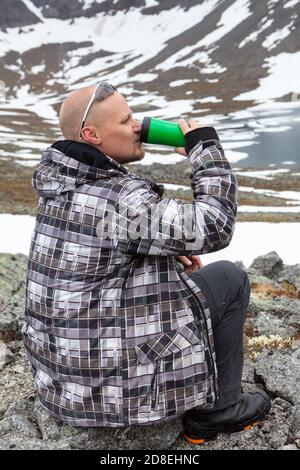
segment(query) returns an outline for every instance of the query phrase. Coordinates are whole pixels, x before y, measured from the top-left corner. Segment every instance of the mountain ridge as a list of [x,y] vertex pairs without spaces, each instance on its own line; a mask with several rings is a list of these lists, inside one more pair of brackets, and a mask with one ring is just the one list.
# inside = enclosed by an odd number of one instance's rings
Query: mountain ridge
[[[0,16],[0,80],[6,84],[6,102],[1,105],[0,126],[7,127],[6,112],[15,112],[11,129],[23,136],[25,129],[28,135],[34,124],[37,133],[52,142],[59,134],[57,114],[62,101],[69,92],[81,86],[93,84],[101,80],[110,80],[129,101],[138,118],[148,114],[169,119],[191,116],[197,119],[204,114],[227,114],[243,110],[262,100],[291,101],[300,94],[300,83],[297,72],[300,38],[300,2],[293,0],[226,0],[184,1],[180,3],[170,0],[159,2],[154,0],[116,1],[74,0],[57,2],[53,0],[2,0]],[[2,141],[7,153],[7,134]],[[25,123],[21,113],[28,115]],[[288,81],[284,76],[289,68]]]

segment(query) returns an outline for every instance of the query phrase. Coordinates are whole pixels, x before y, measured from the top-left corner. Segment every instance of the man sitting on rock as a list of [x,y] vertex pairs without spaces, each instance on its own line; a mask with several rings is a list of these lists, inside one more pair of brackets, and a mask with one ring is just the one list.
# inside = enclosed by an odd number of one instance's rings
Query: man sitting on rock
[[229,245],[233,234],[236,212],[236,180],[214,128],[181,119],[179,124],[186,139],[186,148],[176,148],[176,152],[187,157],[190,162],[194,202],[185,203],[177,199],[163,198],[163,186],[130,172],[124,165],[144,159],[144,152],[140,138],[141,129],[125,99],[111,84],[103,82],[98,85],[79,89],[68,96],[61,107],[60,124],[64,138],[45,150],[33,176],[33,184],[39,195],[35,229],[32,236],[27,275],[25,323],[22,332],[40,401],[45,409],[59,419],[73,426],[94,427],[98,426],[117,427],[158,423],[184,414],[184,435],[191,442],[200,443],[222,431],[231,432],[241,430],[262,418],[270,409],[270,401],[266,393],[260,390],[243,394],[241,387],[243,360],[243,329],[250,293],[249,281],[245,272],[231,262],[219,261],[203,267],[198,255],[219,250]]

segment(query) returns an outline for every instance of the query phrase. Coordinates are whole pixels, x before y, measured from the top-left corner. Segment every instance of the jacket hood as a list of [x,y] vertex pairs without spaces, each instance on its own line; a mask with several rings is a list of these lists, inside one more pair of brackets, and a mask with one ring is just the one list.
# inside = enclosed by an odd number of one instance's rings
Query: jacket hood
[[128,173],[126,168],[94,147],[84,143],[67,140],[63,140],[55,143],[50,147],[43,151],[41,159],[34,172],[32,179],[32,185],[37,191],[40,196],[49,198],[54,197],[69,191],[73,191],[80,185],[100,179],[109,178]]

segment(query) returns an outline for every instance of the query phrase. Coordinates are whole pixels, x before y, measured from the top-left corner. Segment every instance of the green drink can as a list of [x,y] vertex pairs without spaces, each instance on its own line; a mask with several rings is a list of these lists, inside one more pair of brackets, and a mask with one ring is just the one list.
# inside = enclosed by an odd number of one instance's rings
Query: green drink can
[[185,147],[186,141],[180,127],[178,123],[148,117],[144,117],[142,124],[141,137],[141,141],[146,143],[157,144],[175,147]]

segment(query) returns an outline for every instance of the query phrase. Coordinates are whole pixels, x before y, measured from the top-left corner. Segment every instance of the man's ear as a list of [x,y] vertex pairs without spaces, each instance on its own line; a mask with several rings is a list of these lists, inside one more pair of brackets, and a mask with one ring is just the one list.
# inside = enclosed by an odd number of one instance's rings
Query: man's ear
[[93,126],[87,126],[82,129],[82,135],[84,139],[85,142],[88,143],[99,146],[101,144],[102,140],[101,136],[98,129]]

